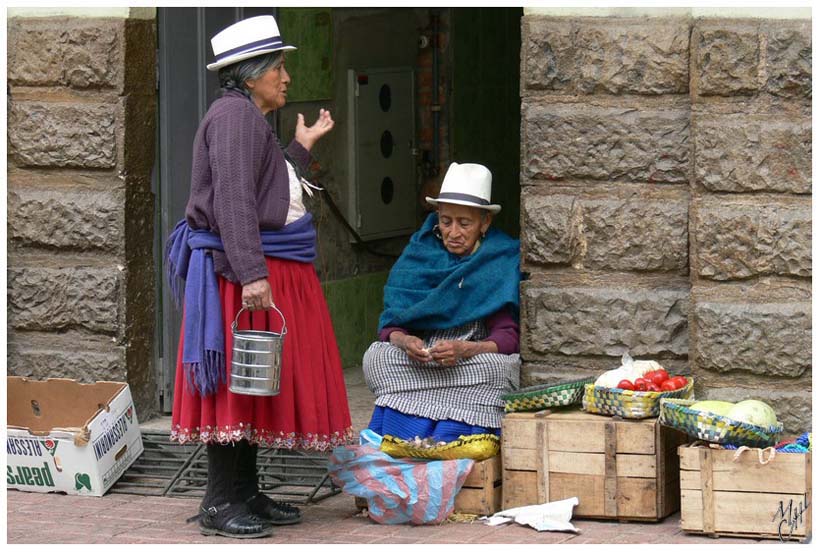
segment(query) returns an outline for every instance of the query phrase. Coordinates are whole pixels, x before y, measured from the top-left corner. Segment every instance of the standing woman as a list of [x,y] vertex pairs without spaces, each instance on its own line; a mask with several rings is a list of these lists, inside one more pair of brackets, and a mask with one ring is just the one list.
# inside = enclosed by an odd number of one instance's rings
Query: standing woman
[[[200,441],[207,445],[208,467],[207,489],[198,518],[202,534],[244,538],[263,537],[272,533],[272,526],[300,522],[299,508],[273,500],[259,492],[256,464],[257,446],[323,450],[351,441],[352,429],[339,354],[328,310],[312,261],[316,255],[316,232],[302,201],[302,173],[308,166],[312,146],[335,126],[330,112],[322,109],[314,126],[306,127],[303,116],[298,114],[294,140],[283,150],[264,115],[285,106],[290,77],[285,67],[284,51],[296,49],[284,43],[273,16],[260,16],[237,22],[214,36],[211,42],[216,60],[206,68],[218,72],[222,95],[211,106],[199,126],[194,142],[191,188],[185,216],[168,239],[166,252],[172,288],[177,291],[184,279],[184,311],[176,373],[171,439],[181,443]],[[242,306],[247,309],[239,318],[238,328],[281,332],[282,322],[273,305],[281,310],[288,326],[282,353],[280,394],[266,397],[235,394],[228,389],[232,345],[231,324]]]

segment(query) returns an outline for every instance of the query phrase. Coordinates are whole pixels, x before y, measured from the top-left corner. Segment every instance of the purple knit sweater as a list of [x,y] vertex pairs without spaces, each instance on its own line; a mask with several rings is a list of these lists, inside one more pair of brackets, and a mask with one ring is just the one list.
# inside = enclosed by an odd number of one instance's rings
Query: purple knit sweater
[[[260,239],[260,230],[275,230],[284,226],[290,201],[288,173],[284,156],[269,124],[254,103],[238,91],[227,91],[224,96],[214,101],[199,126],[194,140],[190,197],[186,209],[186,218],[191,228],[208,230],[221,236],[225,251],[213,251],[215,271],[228,279],[243,285],[268,276]],[[305,171],[310,161],[310,153],[295,140],[287,148],[290,157]]]

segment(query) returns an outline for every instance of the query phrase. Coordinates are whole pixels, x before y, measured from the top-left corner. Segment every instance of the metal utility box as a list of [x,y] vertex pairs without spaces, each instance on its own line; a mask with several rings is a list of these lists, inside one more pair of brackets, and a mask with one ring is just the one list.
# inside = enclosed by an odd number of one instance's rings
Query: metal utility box
[[348,70],[348,112],[349,200],[348,211],[351,222],[363,239],[370,240],[410,234],[416,229],[416,165],[414,157],[415,145],[414,74],[411,68]]

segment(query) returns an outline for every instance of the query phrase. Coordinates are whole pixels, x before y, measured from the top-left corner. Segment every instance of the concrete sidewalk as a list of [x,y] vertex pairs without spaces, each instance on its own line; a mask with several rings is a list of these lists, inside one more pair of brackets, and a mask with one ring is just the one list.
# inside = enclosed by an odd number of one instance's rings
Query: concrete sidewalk
[[[423,543],[453,544],[458,543],[598,543],[677,543],[696,544],[778,542],[730,538],[715,539],[682,533],[679,514],[675,514],[658,523],[626,523],[572,520],[581,534],[538,532],[528,527],[513,525],[489,527],[480,522],[464,523],[450,522],[435,526],[388,526],[376,524],[356,509],[353,498],[343,493],[304,507],[303,522],[297,525],[278,528],[272,537],[265,539],[240,540],[201,536],[195,523],[186,524],[185,519],[196,514],[198,499],[109,494],[102,498],[20,492],[10,489],[7,493],[8,544],[41,543],[46,544],[69,543],[217,543],[221,544],[252,543],[334,544],[339,543],[376,543],[380,544]],[[372,407],[372,396],[362,381],[360,370],[347,370],[346,379],[354,427],[360,429],[366,426]],[[166,417],[143,425],[154,429],[167,429],[171,423]]]
[[689,544],[752,543],[761,542],[750,539],[722,538],[717,539],[681,533],[679,515],[675,514],[658,523],[626,523],[572,520],[581,534],[540,532],[527,527],[512,525],[489,527],[478,521],[470,523],[446,523],[434,526],[378,525],[358,512],[351,496],[340,494],[313,505],[303,507],[303,523],[278,528],[272,537],[264,539],[241,540],[201,536],[195,523],[186,524],[184,520],[196,512],[198,500],[187,498],[149,497],[133,495],[109,494],[101,498],[43,494],[8,491],[8,544],[43,543],[114,543],[209,543],[220,544],[251,543],[290,543],[294,544],[349,543],[401,544],[422,543],[454,544],[459,543],[570,543],[622,544],[641,543],[684,543]]

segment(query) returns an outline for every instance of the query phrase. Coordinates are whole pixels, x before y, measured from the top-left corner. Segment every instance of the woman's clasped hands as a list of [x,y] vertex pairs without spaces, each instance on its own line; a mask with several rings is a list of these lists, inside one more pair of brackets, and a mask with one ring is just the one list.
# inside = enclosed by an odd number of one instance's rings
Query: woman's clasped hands
[[422,363],[434,362],[443,366],[455,366],[459,360],[468,356],[468,343],[460,340],[444,340],[436,342],[431,348],[425,348],[424,340],[412,335],[399,334],[397,331],[391,338],[392,343],[405,351],[411,360]]

